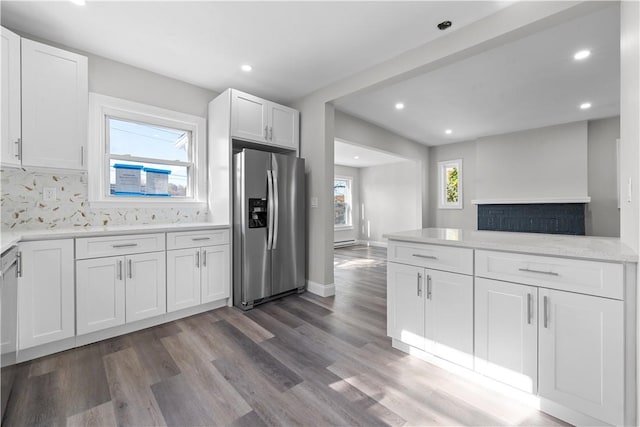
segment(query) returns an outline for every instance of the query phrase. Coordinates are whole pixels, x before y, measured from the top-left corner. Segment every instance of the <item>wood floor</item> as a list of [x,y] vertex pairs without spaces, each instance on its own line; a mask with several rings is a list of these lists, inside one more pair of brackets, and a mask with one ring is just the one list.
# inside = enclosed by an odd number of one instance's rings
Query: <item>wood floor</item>
[[492,392],[392,348],[386,334],[386,250],[356,246],[335,251],[336,297],[320,298],[308,293],[265,304],[247,312],[225,308],[32,361],[19,366],[16,383],[2,424],[9,426],[49,425],[124,426],[205,426],[213,425],[246,426],[277,426],[480,425],[561,425],[558,420],[517,403],[509,397]]

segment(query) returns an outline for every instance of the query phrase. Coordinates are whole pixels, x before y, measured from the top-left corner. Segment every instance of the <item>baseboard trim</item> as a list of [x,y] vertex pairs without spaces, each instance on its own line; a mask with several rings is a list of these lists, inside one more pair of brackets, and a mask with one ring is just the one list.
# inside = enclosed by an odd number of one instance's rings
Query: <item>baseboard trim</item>
[[365,245],[367,246],[382,247],[387,248],[388,246],[388,242],[376,241],[363,240],[359,240],[358,239],[357,244]]
[[307,283],[307,291],[316,295],[323,297],[329,297],[335,295],[335,284],[329,284],[325,285],[321,284],[308,280]]

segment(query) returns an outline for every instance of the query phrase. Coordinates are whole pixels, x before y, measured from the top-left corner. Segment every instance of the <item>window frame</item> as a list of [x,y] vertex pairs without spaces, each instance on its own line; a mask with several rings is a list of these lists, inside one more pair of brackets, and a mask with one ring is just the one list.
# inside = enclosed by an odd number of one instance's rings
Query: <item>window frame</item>
[[[462,167],[463,159],[455,159],[453,160],[442,161],[438,162],[438,209],[463,209],[463,171]],[[455,167],[458,171],[458,202],[448,202],[446,198],[447,188],[447,183],[446,170],[451,167]]]
[[[348,230],[353,229],[353,194],[352,190],[353,182],[353,177],[342,175],[334,175],[334,230]],[[346,214],[347,224],[335,224],[335,180],[342,180],[348,182],[347,188],[345,192],[345,197],[349,202],[345,202],[347,206],[347,210]]]
[[[207,202],[206,120],[200,117],[96,93],[89,93],[89,136],[87,169],[89,193],[89,203],[94,206],[105,207],[155,207],[182,206],[205,207]],[[183,130],[191,132],[192,155],[193,167],[189,177],[191,197],[161,197],[115,196],[110,194],[110,163],[111,155],[107,139],[108,134],[107,121],[108,117],[133,122]]]

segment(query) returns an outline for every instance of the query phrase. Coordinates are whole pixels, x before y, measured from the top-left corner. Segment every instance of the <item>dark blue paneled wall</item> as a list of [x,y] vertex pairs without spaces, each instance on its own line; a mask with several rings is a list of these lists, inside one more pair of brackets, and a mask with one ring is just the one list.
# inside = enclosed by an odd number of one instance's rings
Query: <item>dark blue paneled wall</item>
[[585,235],[585,203],[577,203],[557,204],[510,204],[478,205],[478,230],[485,230],[558,234],[577,235]]

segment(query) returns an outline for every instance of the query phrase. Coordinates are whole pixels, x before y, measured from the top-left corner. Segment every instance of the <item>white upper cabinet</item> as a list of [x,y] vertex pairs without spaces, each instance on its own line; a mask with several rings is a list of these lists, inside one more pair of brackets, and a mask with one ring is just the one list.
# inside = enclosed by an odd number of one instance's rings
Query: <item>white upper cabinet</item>
[[297,150],[299,139],[299,111],[232,89],[231,94],[231,137],[251,141]]
[[1,137],[1,150],[0,154],[2,165],[19,167],[21,163],[20,158],[21,125],[20,72],[20,37],[5,28],[1,28],[1,45],[0,49],[1,57],[0,63],[1,67],[1,112],[2,116],[0,125]]
[[86,57],[26,39],[22,39],[22,166],[43,167],[81,170],[85,169],[85,147],[87,139],[88,85],[88,62]]

